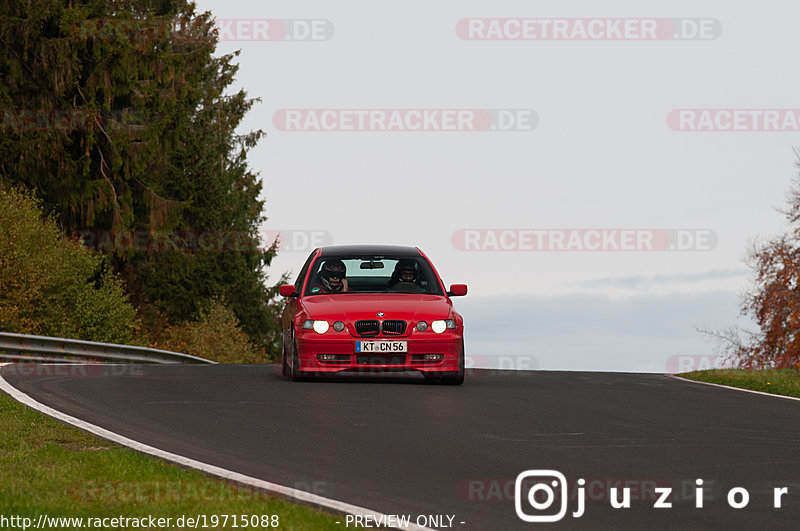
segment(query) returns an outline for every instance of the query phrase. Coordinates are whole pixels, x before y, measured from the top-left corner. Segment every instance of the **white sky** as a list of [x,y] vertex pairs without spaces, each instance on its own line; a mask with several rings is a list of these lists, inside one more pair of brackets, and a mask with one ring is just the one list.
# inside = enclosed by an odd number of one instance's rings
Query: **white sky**
[[[329,232],[333,243],[388,243],[420,246],[432,259],[446,283],[469,283],[470,296],[455,301],[467,322],[470,353],[478,366],[536,366],[545,369],[664,371],[671,356],[712,354],[716,351],[694,328],[734,326],[738,307],[736,295],[748,286],[749,271],[742,261],[750,240],[775,234],[784,224],[779,212],[795,168],[792,147],[800,144],[800,132],[678,132],[667,127],[667,113],[680,108],[800,109],[795,52],[800,48],[800,3],[768,1],[747,9],[727,1],[582,1],[406,2],[399,4],[360,2],[279,2],[228,0],[198,2],[200,10],[211,10],[218,19],[321,19],[333,24],[333,37],[320,42],[224,40],[218,52],[241,50],[237,85],[261,100],[246,117],[242,130],[262,128],[268,134],[249,155],[250,167],[263,178],[269,230]],[[715,40],[599,41],[463,41],[454,30],[459,19],[478,17],[562,18],[713,18],[722,25],[721,35]],[[281,109],[534,109],[540,122],[532,132],[285,132],[273,126],[273,115]],[[450,238],[460,229],[572,229],[705,229],[715,232],[719,242],[713,250],[681,252],[466,252],[455,249]],[[270,271],[273,279],[286,270],[296,273],[310,250],[282,251]]]

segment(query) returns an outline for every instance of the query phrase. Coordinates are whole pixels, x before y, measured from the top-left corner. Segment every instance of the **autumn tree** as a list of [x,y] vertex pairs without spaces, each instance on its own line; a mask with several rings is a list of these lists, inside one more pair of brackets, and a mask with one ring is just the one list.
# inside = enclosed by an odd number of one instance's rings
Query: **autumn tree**
[[758,326],[758,332],[746,332],[744,337],[733,329],[719,335],[727,342],[728,351],[742,368],[800,368],[800,177],[795,177],[788,195],[787,207],[782,212],[790,225],[788,231],[761,244],[754,244],[748,254],[748,263],[754,271],[754,286],[743,298],[741,308],[742,315],[752,316]]

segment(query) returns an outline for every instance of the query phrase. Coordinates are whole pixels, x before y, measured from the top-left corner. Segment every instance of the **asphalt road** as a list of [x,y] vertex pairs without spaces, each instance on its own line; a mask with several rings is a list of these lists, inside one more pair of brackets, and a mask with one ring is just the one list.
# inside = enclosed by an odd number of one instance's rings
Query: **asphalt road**
[[[293,382],[281,379],[275,366],[216,366],[144,366],[55,371],[52,367],[2,368],[3,377],[13,386],[46,405],[141,442],[217,466],[389,514],[408,515],[452,515],[455,529],[531,529],[541,527],[580,529],[711,529],[796,528],[800,507],[800,403],[684,382],[663,375],[605,373],[472,371],[463,387],[431,385],[415,374],[389,378],[348,377],[318,382]],[[523,522],[516,514],[514,500],[515,477],[528,469],[557,470],[568,479],[567,514],[559,523],[540,525]],[[611,508],[609,487],[631,488],[630,508]],[[746,488],[750,503],[740,510],[730,506],[727,494],[734,487]],[[558,497],[548,509],[538,512],[527,502],[527,481],[521,498],[527,514],[553,514],[561,506]],[[671,489],[671,508],[655,508],[656,488]],[[773,506],[773,488],[788,487],[780,509]],[[702,478],[704,508],[695,508],[697,478]],[[572,516],[583,490],[586,510],[581,517]],[[576,482],[580,478],[587,480],[581,490]]]

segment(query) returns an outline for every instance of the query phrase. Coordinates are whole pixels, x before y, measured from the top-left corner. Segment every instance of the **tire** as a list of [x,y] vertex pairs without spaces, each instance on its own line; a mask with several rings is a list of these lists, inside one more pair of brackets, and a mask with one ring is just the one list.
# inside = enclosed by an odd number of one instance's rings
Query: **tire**
[[465,375],[465,360],[464,345],[462,340],[461,351],[459,357],[459,369],[456,371],[446,371],[441,373],[441,383],[445,385],[461,385],[464,383]]
[[290,374],[293,381],[311,381],[311,373],[304,372],[300,371],[299,357],[297,351],[296,343],[293,336],[291,346]]
[[424,370],[423,375],[425,377],[426,381],[436,382],[441,380],[442,374],[441,372],[435,372],[425,371]]
[[296,346],[296,343],[293,336],[290,347],[290,375],[293,380],[297,381],[301,378],[301,374],[299,368],[299,359]]
[[282,333],[282,353],[281,357],[282,365],[282,372],[283,376],[287,378],[291,376],[291,368],[289,364],[287,351],[286,350],[285,337]]

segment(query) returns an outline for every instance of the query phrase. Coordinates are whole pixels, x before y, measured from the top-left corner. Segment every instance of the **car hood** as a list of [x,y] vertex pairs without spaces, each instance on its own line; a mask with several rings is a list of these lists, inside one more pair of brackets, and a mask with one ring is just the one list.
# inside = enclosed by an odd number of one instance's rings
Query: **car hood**
[[386,314],[379,319],[402,319],[408,321],[412,321],[428,319],[444,319],[450,316],[452,307],[448,299],[442,296],[419,294],[339,294],[335,295],[315,295],[303,299],[302,304],[312,319],[320,319],[354,321],[360,319],[376,319],[378,311]]

